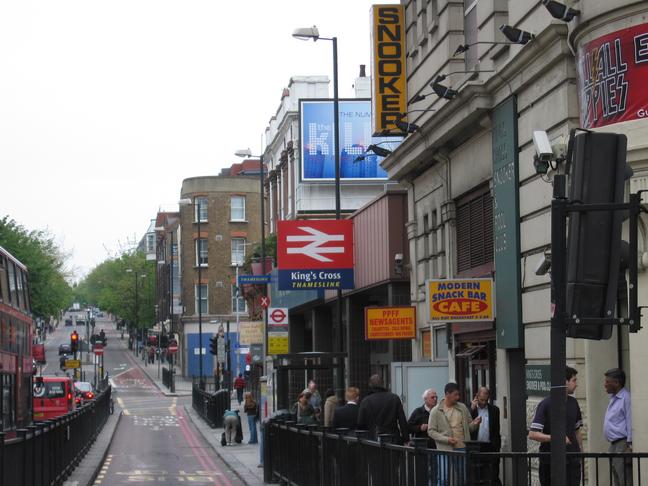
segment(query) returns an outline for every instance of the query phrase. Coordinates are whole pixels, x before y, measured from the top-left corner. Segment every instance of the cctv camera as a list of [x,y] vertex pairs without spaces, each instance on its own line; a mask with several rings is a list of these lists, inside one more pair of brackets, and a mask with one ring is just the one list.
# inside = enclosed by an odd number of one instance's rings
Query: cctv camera
[[397,253],[396,255],[395,253],[394,259],[396,264],[402,264],[403,262],[403,254],[401,253]]
[[545,131],[533,131],[533,140],[537,156],[540,161],[547,162],[551,161],[554,157],[553,150],[547,134]]
[[549,271],[551,267],[551,254],[545,253],[540,260],[535,270],[535,274],[539,276],[546,275]]

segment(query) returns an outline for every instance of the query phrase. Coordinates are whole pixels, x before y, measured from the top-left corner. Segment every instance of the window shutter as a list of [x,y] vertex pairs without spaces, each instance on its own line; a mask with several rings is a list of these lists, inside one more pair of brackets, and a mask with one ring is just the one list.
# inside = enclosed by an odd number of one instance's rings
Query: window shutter
[[458,206],[456,211],[457,245],[457,269],[459,273],[493,261],[494,254],[493,243],[493,218],[492,197],[488,191]]

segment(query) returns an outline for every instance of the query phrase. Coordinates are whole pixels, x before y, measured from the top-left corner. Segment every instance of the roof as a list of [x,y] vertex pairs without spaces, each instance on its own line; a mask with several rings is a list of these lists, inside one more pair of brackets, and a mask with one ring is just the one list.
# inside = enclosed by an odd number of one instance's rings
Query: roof
[[14,256],[7,250],[0,246],[0,253],[2,253],[3,254],[23,270],[27,272],[27,267],[22,263]]

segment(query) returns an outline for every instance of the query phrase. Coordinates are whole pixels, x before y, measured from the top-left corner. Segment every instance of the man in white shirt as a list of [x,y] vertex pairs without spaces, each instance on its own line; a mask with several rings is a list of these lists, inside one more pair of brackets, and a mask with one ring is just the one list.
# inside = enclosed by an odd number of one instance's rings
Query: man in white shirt
[[[486,387],[481,387],[471,403],[471,415],[473,419],[478,417],[482,419],[477,432],[473,436],[477,441],[481,442],[481,451],[486,452],[499,452],[501,447],[500,422],[500,412],[498,407],[490,403],[490,390]],[[499,474],[499,459],[493,459],[482,464],[483,475],[491,478],[490,484],[495,485],[500,485]]]

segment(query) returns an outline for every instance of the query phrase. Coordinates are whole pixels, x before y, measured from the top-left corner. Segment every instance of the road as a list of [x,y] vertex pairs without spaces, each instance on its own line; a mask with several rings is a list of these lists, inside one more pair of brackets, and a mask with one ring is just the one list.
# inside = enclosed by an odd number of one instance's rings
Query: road
[[[105,349],[105,366],[110,375],[113,385],[117,411],[121,408],[124,414],[120,422],[100,473],[94,484],[104,486],[129,485],[143,483],[153,483],[157,485],[173,485],[187,483],[198,485],[238,486],[243,484],[203,439],[184,412],[182,406],[190,403],[191,397],[165,397],[140,368],[136,357],[127,348],[127,339],[121,340],[120,335],[108,319],[97,319],[96,332],[103,328],[107,335],[108,345]],[[44,374],[52,374],[58,370],[58,346],[62,343],[68,343],[72,328],[61,325],[47,340],[46,347],[48,365]],[[92,368],[86,373],[86,381],[92,381]]]

